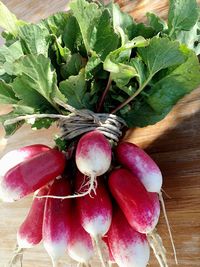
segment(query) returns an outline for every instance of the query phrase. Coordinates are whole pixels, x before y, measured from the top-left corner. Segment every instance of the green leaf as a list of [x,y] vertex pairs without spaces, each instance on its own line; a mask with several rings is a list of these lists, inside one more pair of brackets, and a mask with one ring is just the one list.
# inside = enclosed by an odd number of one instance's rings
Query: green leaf
[[46,106],[46,108],[51,110],[55,105],[53,102],[52,97],[57,83],[56,79],[56,75],[55,71],[51,69],[51,64],[50,59],[45,57],[46,56],[39,54],[41,55],[28,55],[21,58],[15,63],[15,69],[18,76],[13,83],[13,89],[17,96],[22,100],[23,104],[30,106],[30,107],[43,108]]
[[158,113],[162,113],[166,108],[172,108],[180,98],[189,93],[200,85],[200,66],[197,58],[194,52],[190,50],[184,46],[182,46],[182,50],[186,57],[186,59],[184,63],[180,65],[176,68],[168,75],[156,83],[153,87],[149,93],[148,102],[151,107]]
[[60,71],[63,78],[66,79],[70,76],[73,76],[78,75],[78,74],[82,67],[84,67],[85,63],[83,59],[80,54],[76,53],[70,56],[66,64],[62,64]]
[[113,28],[112,27],[110,15],[108,10],[104,10],[100,18],[97,28],[96,36],[96,40],[92,48],[98,54],[102,61],[105,60],[106,56],[112,51],[116,49],[118,47],[119,39],[117,34],[115,33]]
[[140,56],[147,66],[149,72],[149,76],[152,77],[159,71],[166,68],[182,63],[184,61],[184,57],[180,50],[179,49],[179,43],[174,41],[171,41],[167,38],[161,38],[155,37],[150,40],[149,46],[146,48],[140,48],[139,47],[138,52]]
[[133,21],[133,19],[129,14],[122,12],[118,4],[110,3],[108,6],[108,7],[111,12],[113,23],[114,30],[115,28],[116,30],[119,26],[125,33],[126,34],[130,33],[129,32],[128,30],[131,25],[132,27]]
[[0,80],[0,103],[3,104],[13,104],[17,103],[18,99],[16,98],[12,88],[13,87],[9,85],[4,82],[5,81]]
[[198,21],[192,28],[190,31],[182,31],[177,34],[177,37],[176,37],[179,42],[183,44],[186,44],[188,48],[192,49],[196,54],[197,55],[199,55],[200,53],[200,21]]
[[31,128],[34,129],[38,129],[36,130],[44,128],[47,129],[51,126],[54,121],[55,123],[55,120],[50,118],[44,118],[40,119],[36,119],[33,124],[32,122],[31,125],[32,123]]
[[149,11],[146,15],[148,20],[148,24],[154,29],[156,33],[158,33],[162,31],[167,29],[167,23],[155,14],[150,12]]
[[59,86],[59,88],[62,94],[66,97],[67,101],[68,104],[78,109],[85,108],[89,106],[91,104],[86,102],[87,98],[86,90],[87,90],[84,70],[81,70],[78,76],[71,76],[66,80],[61,82]]
[[68,20],[66,25],[64,29],[63,36],[63,41],[66,47],[69,48],[72,53],[76,53],[78,51],[80,44],[81,46],[82,38],[79,26],[77,21],[75,17],[74,16],[70,16]]
[[0,27],[1,27],[9,32],[15,36],[17,36],[19,28],[19,27],[27,23],[23,21],[17,19],[15,15],[11,13],[7,7],[0,1]]
[[191,29],[195,24],[197,21],[199,15],[198,12],[198,6],[196,0],[170,0],[169,12],[168,17],[168,21],[169,35],[172,36],[175,32],[183,30],[187,31]]
[[145,38],[145,39],[150,38],[151,38],[156,35],[156,32],[154,28],[150,26],[148,26],[143,23],[137,23],[139,24],[134,23],[128,27],[129,37],[129,39],[132,39],[138,36],[141,36]]
[[2,75],[5,73],[12,75],[14,70],[13,69],[13,63],[22,56],[24,55],[22,50],[21,45],[19,41],[17,41],[8,47],[5,45],[1,47],[0,48],[0,75]]
[[121,115],[122,117],[126,122],[129,128],[136,127],[143,127],[149,125],[155,124],[157,122],[161,120],[166,116],[170,109],[164,110],[162,114],[156,112],[145,102],[140,101],[139,105],[133,105],[132,109],[128,112],[123,115],[122,113]]
[[93,45],[96,40],[95,35],[95,34],[99,19],[101,15],[101,11],[97,4],[93,3],[88,3],[87,1],[83,0],[75,0],[70,3],[70,7],[73,13],[73,14],[76,18],[79,25],[82,36],[87,52],[90,52]]
[[132,78],[137,75],[136,69],[129,63],[129,59],[131,54],[131,49],[135,47],[140,47],[148,45],[148,41],[143,38],[143,37],[139,36],[128,42],[123,46],[111,52],[106,58],[104,62],[104,69],[110,72],[111,74],[111,79],[116,82],[117,86],[121,88],[125,86],[130,80]]
[[137,72],[136,80],[137,79],[140,87],[141,86],[142,86],[147,79],[147,75],[148,75],[146,67],[142,60],[140,58],[136,57],[137,58],[132,58],[130,62],[130,64],[134,67]]
[[52,34],[56,35],[58,37],[62,35],[65,29],[67,23],[71,16],[71,13],[69,12],[58,12],[44,19],[42,19],[38,25],[43,27],[44,28],[48,29],[48,31]]
[[46,56],[48,55],[48,52],[49,42],[47,38],[49,35],[49,34],[48,30],[37,25],[33,24],[27,24],[29,25],[25,25],[19,29],[19,35],[22,46],[25,53],[26,54],[42,54]]

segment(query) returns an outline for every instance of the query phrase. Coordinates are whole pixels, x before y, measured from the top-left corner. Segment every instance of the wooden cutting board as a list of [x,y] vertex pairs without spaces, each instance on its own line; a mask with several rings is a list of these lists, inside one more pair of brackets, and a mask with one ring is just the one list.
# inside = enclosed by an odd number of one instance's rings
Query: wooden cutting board
[[[140,129],[134,129],[128,132],[126,138],[128,140],[134,142],[147,150],[159,165],[163,173],[164,179],[164,184],[163,188],[170,197],[164,197],[177,251],[180,267],[200,267],[200,214],[199,210],[200,204],[200,87],[178,104],[163,121],[155,125]],[[1,216],[0,223],[0,267],[4,267],[12,255],[12,251],[15,246],[17,229],[27,212],[31,202],[31,196],[22,200],[12,204],[0,203]],[[33,22],[37,21],[41,18],[45,17],[54,12],[67,9],[65,0],[54,1],[50,0],[2,0],[19,18]],[[0,143],[1,155],[14,148],[29,144],[37,143],[52,144],[52,136],[58,131],[55,126],[48,130],[33,131],[26,126],[21,129],[13,136],[7,140],[3,139],[4,134],[2,128],[0,131]],[[119,2],[123,9],[128,11],[140,20],[144,20],[144,12],[152,10],[156,11],[164,17],[167,13],[167,1],[150,0],[138,1],[131,1],[125,0]],[[24,267],[44,267],[51,266],[51,262],[42,245],[26,252],[24,256]],[[166,226],[162,215],[157,229],[163,239],[164,244],[167,250],[167,255],[170,267],[175,266]],[[0,107],[0,113],[7,113],[11,107],[2,105]],[[158,266],[152,254],[150,266],[154,267]],[[95,259],[91,266],[98,266]],[[77,266],[73,264],[69,266]]]

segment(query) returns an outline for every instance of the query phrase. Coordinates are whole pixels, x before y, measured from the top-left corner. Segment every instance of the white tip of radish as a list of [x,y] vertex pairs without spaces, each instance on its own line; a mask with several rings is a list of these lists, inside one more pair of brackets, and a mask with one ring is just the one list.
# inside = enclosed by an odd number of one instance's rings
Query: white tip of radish
[[111,147],[108,141],[104,136],[104,135],[97,131],[93,131],[84,135],[79,141],[76,151],[76,163],[78,168],[80,172],[88,176],[100,176],[104,174],[109,168],[111,163],[111,157],[112,153],[111,151]]
[[4,184],[2,180],[0,183],[0,199],[4,202],[13,202],[17,199],[19,199],[20,194],[21,196],[22,190],[18,187],[17,187],[14,189],[10,188],[9,186]]
[[77,261],[78,262],[83,263],[87,263],[93,256],[93,250],[90,249],[92,248],[88,248],[82,241],[78,241],[68,247],[68,252],[71,258]]
[[27,249],[31,248],[36,244],[33,244],[29,241],[24,238],[21,237],[17,231],[17,243],[20,248]]
[[52,259],[53,262],[56,261],[62,257],[63,257],[63,255],[67,252],[67,248],[66,241],[65,239],[61,240],[55,240],[55,242],[51,241],[49,242],[47,241],[43,242],[43,244],[47,252]]
[[109,228],[111,223],[111,219],[108,217],[107,219],[106,217],[101,215],[97,215],[96,217],[91,219],[91,220],[84,219],[83,226],[84,229],[94,238],[99,235],[102,236],[104,236],[107,232]]

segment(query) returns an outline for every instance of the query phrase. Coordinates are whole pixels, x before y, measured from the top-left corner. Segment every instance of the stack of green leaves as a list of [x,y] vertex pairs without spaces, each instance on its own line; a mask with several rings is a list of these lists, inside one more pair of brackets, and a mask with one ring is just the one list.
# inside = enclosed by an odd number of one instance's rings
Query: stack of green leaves
[[[21,115],[42,113],[53,114],[69,114],[53,100],[57,98],[78,109],[86,108],[95,112],[99,111],[109,113],[113,112],[122,117],[129,127],[144,126],[155,123],[164,118],[179,99],[200,85],[200,68],[197,56],[200,52],[200,29],[199,10],[195,0],[170,0],[168,20],[165,21],[153,13],[147,13],[147,24],[136,23],[132,17],[121,11],[118,5],[112,3],[106,6],[100,3],[87,2],[86,0],[73,0],[70,4],[70,11],[57,13],[35,24],[19,20],[0,1],[0,25],[4,30],[2,35],[6,42],[0,49],[0,103],[13,105],[13,112],[0,117],[0,122],[4,123],[8,119],[14,118]],[[37,119],[31,126],[35,128],[49,127],[53,121],[52,119]],[[7,135],[13,134],[24,122],[20,122],[5,127]],[[101,101],[105,88],[107,92],[104,101]],[[102,106],[97,105],[101,102]]]

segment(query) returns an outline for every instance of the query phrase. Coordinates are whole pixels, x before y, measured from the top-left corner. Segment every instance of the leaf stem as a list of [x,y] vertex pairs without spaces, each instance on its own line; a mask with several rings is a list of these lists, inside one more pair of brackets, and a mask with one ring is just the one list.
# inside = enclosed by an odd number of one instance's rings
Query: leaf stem
[[152,79],[153,75],[149,75],[148,79],[142,84],[134,94],[127,99],[114,109],[111,113],[113,114],[117,112],[122,108],[125,106],[135,98],[146,86],[150,81]]
[[102,108],[105,98],[110,88],[112,82],[111,75],[109,75],[109,79],[108,80],[107,85],[100,100],[100,102],[97,109],[97,112],[100,112]]

